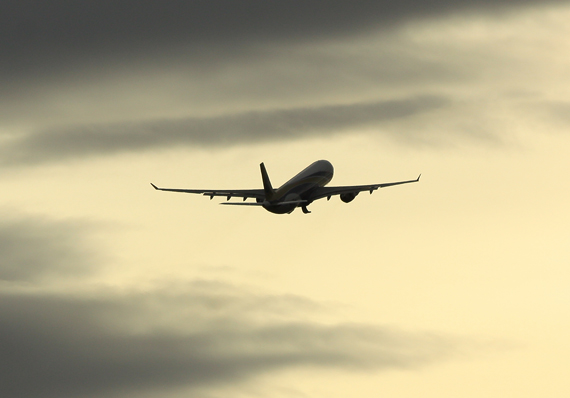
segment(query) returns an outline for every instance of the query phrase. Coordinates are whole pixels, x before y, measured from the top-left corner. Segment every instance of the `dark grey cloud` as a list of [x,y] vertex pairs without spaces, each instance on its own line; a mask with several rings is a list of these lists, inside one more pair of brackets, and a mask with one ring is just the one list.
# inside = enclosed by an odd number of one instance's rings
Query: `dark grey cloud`
[[121,124],[79,126],[41,131],[18,137],[10,141],[5,141],[0,148],[0,162],[5,165],[22,164],[32,164],[65,160],[72,158],[163,148],[185,145],[190,146],[226,146],[298,138],[317,135],[333,134],[353,128],[378,125],[396,119],[408,117],[439,108],[448,104],[449,100],[438,96],[427,96],[395,100],[345,105],[333,105],[314,108],[304,108],[246,113],[207,118],[193,118]]
[[37,273],[57,272],[60,277],[75,274],[75,270],[60,267],[65,263],[85,263],[69,236],[73,228],[28,217],[25,221],[5,223],[0,227],[0,239],[3,261],[0,271],[6,277],[0,287],[0,390],[6,396],[24,398],[136,397],[144,393],[165,396],[174,391],[201,392],[249,381],[260,375],[307,366],[326,369],[372,370],[416,368],[446,359],[458,349],[456,340],[433,334],[411,333],[389,328],[358,324],[325,324],[310,320],[318,316],[323,306],[306,298],[293,295],[271,295],[217,281],[200,280],[167,284],[153,290],[133,291],[81,286],[80,278],[74,281],[72,290],[55,290],[40,279],[36,279]]
[[[360,370],[404,369],[422,366],[448,358],[457,349],[454,342],[438,335],[407,333],[393,329],[354,324],[323,325],[316,322],[276,321],[257,321],[239,305],[248,302],[247,307],[271,320],[274,297],[248,294],[230,287],[231,294],[223,294],[224,287],[219,285],[211,291],[190,284],[183,293],[162,290],[144,293],[91,295],[86,297],[43,294],[0,294],[0,388],[6,395],[24,398],[43,398],[136,396],[142,392],[166,395],[169,391],[182,390],[192,391],[213,389],[249,380],[259,375],[303,366]],[[287,296],[277,301],[288,301]]]
[[88,271],[92,263],[93,257],[81,236],[85,233],[85,229],[78,224],[50,221],[33,218],[20,219],[8,218],[4,215],[0,223],[0,281],[21,282],[28,282],[35,281],[49,277],[56,277],[80,275]]
[[119,63],[125,60],[141,56],[152,57],[172,51],[179,52],[186,49],[200,62],[211,62],[217,58],[226,58],[242,52],[251,44],[285,42],[295,42],[342,37],[375,29],[386,29],[411,19],[439,16],[450,12],[507,9],[530,5],[543,5],[547,3],[567,3],[567,0],[438,0],[429,2],[418,0],[386,1],[356,0],[349,3],[336,0],[270,1],[249,0],[239,1],[180,0],[148,1],[120,0],[88,0],[79,2],[68,0],[43,1],[35,0],[5,0],[0,5],[0,73],[6,76],[22,74],[32,76],[50,71],[67,71],[79,65],[105,64],[110,58]]

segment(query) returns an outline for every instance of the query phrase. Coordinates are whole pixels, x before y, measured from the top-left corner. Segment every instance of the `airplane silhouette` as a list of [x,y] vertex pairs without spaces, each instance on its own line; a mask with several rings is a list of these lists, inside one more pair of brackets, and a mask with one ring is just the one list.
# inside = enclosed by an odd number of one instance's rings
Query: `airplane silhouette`
[[[226,197],[227,201],[219,204],[226,205],[259,206],[270,212],[277,214],[291,213],[298,207],[302,208],[303,214],[311,213],[306,207],[316,200],[324,198],[328,200],[335,195],[340,195],[340,199],[346,203],[350,203],[361,191],[368,191],[372,193],[379,188],[409,183],[418,182],[421,176],[414,180],[403,181],[366,185],[329,187],[325,186],[331,181],[334,171],[332,164],[326,160],[318,160],[307,167],[277,189],[273,188],[266,169],[264,163],[260,164],[263,185],[263,189],[242,189],[232,190],[218,189],[214,190],[206,189],[182,189],[160,188],[151,183],[156,190],[186,193],[202,194],[211,198],[215,196]],[[243,202],[228,202],[233,197],[243,198]],[[256,202],[245,202],[249,198],[254,198]]]

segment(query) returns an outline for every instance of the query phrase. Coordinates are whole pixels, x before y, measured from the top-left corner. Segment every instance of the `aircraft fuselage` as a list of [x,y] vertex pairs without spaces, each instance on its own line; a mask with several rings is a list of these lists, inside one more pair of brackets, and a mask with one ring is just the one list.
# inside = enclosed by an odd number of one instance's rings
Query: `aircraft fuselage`
[[312,202],[311,197],[312,192],[317,188],[322,187],[330,182],[334,173],[334,169],[331,163],[326,160],[320,160],[313,163],[275,190],[270,199],[264,202],[263,207],[268,211],[277,214],[291,213],[299,205],[298,201],[306,201],[303,205],[304,208]]

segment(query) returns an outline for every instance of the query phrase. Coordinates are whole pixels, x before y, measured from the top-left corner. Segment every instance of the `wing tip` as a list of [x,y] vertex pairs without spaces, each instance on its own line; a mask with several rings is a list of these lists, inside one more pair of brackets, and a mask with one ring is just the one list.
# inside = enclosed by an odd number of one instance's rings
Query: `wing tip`
[[417,183],[420,179],[421,175],[421,172],[416,180]]
[[150,183],[152,187],[156,190],[159,190],[159,188],[155,185],[152,183]]

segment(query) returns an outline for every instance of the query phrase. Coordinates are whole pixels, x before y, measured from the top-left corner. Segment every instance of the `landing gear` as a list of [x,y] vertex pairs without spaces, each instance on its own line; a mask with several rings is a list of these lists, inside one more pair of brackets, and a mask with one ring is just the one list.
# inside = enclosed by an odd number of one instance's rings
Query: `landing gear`
[[312,212],[308,210],[306,205],[304,205],[303,207],[302,205],[302,210],[304,214],[308,214]]

